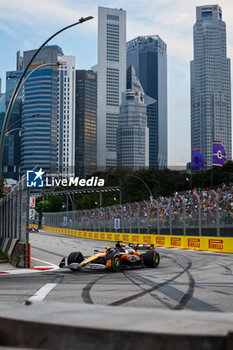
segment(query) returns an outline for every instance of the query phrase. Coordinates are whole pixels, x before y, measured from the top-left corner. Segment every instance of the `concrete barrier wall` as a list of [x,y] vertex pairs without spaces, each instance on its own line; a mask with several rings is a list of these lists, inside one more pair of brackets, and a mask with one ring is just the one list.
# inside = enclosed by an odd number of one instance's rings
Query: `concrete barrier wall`
[[189,236],[151,235],[145,234],[112,233],[100,232],[82,231],[70,229],[42,226],[42,229],[47,231],[79,237],[98,240],[117,241],[136,243],[156,244],[155,246],[172,248],[189,249],[203,251],[211,251],[223,253],[233,253],[233,238],[223,238],[205,237],[197,236],[199,237]]
[[30,244],[27,244],[23,242],[19,241],[19,239],[13,238],[1,238],[0,243],[0,249],[8,259],[10,263],[11,264],[16,267],[25,268],[30,267],[31,263],[31,257]]
[[29,348],[61,350],[68,349],[77,349],[94,350],[98,349],[113,350],[139,350],[143,349],[184,350],[233,350],[232,336],[233,326],[233,314],[195,312],[183,310],[175,311],[169,310],[115,307],[94,305],[48,302],[44,302],[27,306],[19,304],[10,304],[0,303],[0,346],[18,346]]

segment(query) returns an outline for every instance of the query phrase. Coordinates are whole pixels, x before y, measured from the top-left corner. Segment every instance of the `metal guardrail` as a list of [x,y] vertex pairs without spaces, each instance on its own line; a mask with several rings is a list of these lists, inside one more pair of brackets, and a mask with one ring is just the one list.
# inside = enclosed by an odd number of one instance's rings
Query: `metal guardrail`
[[26,185],[26,177],[23,177],[21,181],[11,190],[12,191],[0,200],[0,238],[18,238],[21,242],[28,243],[29,217],[29,190]]
[[[188,191],[182,194],[175,194],[172,198],[161,197],[157,200],[131,203],[109,207],[104,207],[87,210],[53,213],[44,213],[42,219],[42,224],[47,226],[89,231],[94,231],[140,233],[180,235],[219,236],[229,236],[233,237],[233,188],[222,189],[203,191],[199,194],[194,191]],[[120,226],[116,228],[115,219],[120,219]]]

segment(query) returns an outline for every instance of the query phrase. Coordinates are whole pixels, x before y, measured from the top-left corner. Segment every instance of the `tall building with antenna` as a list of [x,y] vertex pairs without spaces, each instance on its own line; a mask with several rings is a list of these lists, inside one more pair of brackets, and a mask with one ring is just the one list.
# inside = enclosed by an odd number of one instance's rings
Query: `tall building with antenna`
[[199,148],[205,159],[207,168],[212,166],[212,157],[213,141],[221,141],[226,153],[228,159],[232,158],[231,112],[231,84],[230,61],[227,57],[226,42],[226,25],[222,18],[222,11],[220,6],[214,5],[196,6],[196,22],[193,29],[194,43],[194,58],[191,62],[191,148]]

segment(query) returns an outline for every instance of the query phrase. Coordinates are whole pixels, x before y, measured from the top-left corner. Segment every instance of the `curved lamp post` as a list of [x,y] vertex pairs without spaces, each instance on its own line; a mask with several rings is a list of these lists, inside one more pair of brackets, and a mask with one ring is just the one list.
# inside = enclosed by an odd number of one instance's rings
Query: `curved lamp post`
[[22,122],[22,120],[26,119],[30,119],[35,117],[36,116],[41,114],[37,113],[34,113],[36,114],[33,114],[29,116],[22,118],[21,118],[12,124],[6,131],[5,136],[6,136],[10,133],[17,130],[24,129],[21,127],[16,127],[15,129],[15,127],[18,123]]
[[146,187],[150,195],[150,200],[152,204],[153,201],[153,196],[151,191],[145,181],[141,178],[135,175],[129,174],[126,175],[132,177],[136,178],[142,182]]
[[2,130],[0,142],[0,176],[1,178],[2,168],[2,160],[4,141],[6,132],[9,119],[13,106],[18,94],[20,87],[25,75],[29,68],[31,64],[39,52],[49,41],[62,32],[72,27],[87,21],[94,18],[91,16],[89,16],[85,18],[81,17],[78,22],[77,22],[65,27],[58,31],[47,39],[36,51],[28,63],[21,76],[15,88],[9,103],[7,109],[2,128]]

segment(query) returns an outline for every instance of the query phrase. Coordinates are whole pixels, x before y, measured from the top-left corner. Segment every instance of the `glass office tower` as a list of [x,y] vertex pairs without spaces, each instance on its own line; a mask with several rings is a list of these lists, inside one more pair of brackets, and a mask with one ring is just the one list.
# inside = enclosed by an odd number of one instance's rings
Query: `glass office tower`
[[199,148],[205,159],[207,168],[212,166],[212,153],[213,141],[221,141],[226,152],[227,158],[231,160],[232,156],[231,113],[231,84],[230,61],[226,55],[226,25],[222,18],[222,11],[220,6],[216,5],[198,6],[196,9],[196,22],[193,29],[194,39],[194,59],[191,63],[191,148]]
[[[36,167],[42,168],[47,171],[56,171],[57,167],[57,126],[58,104],[58,70],[57,66],[47,66],[38,70],[29,78],[24,87],[23,116],[23,124],[24,129],[22,135],[22,171],[30,170]],[[51,63],[55,65],[58,61],[58,54],[63,55],[61,48],[57,46],[47,46],[41,50],[32,64],[28,72],[36,67],[46,63]],[[32,56],[36,52],[34,50],[24,52],[24,68]]]
[[90,70],[76,70],[76,109],[75,132],[75,175],[79,177],[85,177],[96,172],[96,160],[97,152],[96,148],[97,144],[97,74]]
[[[10,117],[7,128],[9,132],[5,137],[3,157],[3,175],[7,178],[11,178],[19,181],[20,176],[21,164],[21,147],[22,107],[22,92],[21,90],[14,104]],[[10,71],[6,73],[6,82],[5,105],[7,109],[11,96],[22,74],[22,71]]]

